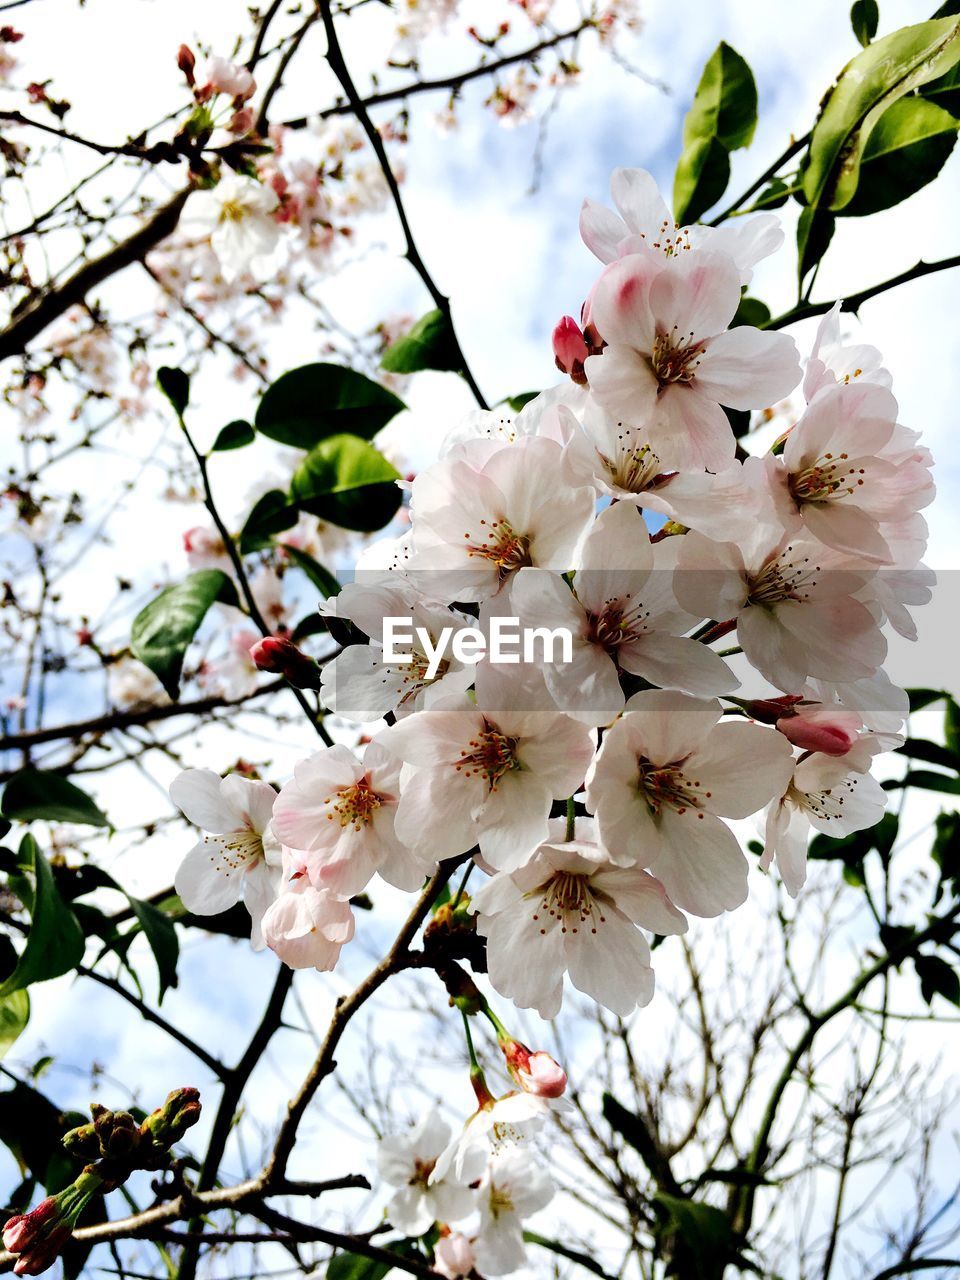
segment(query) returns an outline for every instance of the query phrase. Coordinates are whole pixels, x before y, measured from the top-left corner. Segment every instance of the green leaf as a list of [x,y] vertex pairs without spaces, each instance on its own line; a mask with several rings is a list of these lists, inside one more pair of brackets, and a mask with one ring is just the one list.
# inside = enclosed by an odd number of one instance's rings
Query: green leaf
[[802,182],[808,204],[838,210],[848,205],[856,192],[864,149],[881,117],[899,98],[948,72],[960,59],[960,22],[952,16],[904,27],[871,44],[848,63],[825,101],[812,135]]
[[960,1006],[960,977],[952,966],[940,957],[935,955],[917,955],[913,962],[920,981],[921,996],[928,1005],[932,1004],[934,995],[939,995],[955,1006]]
[[903,744],[895,750],[912,759],[931,764],[957,772],[960,767],[960,760],[955,752],[937,743],[922,739],[907,738]]
[[254,441],[256,437],[252,426],[244,420],[235,420],[223,427],[218,434],[210,452],[223,452],[245,447]]
[[956,757],[960,757],[960,706],[952,697],[948,697],[946,702],[944,720],[944,736],[947,749]]
[[452,325],[442,311],[435,309],[423,316],[411,329],[388,348],[381,361],[381,367],[387,371],[402,374],[428,370],[460,372],[462,365],[462,359]]
[[545,1237],[535,1232],[524,1230],[523,1235],[524,1242],[536,1245],[570,1261],[591,1273],[607,1280],[614,1280],[592,1256],[551,1238]]
[[513,396],[507,397],[505,401],[514,412],[520,412],[525,406],[528,403],[537,397],[542,392],[532,391],[526,391]]
[[325,599],[338,595],[342,585],[333,574],[306,552],[290,544],[281,544],[284,551],[304,573]]
[[257,501],[250,513],[239,536],[238,544],[241,554],[249,554],[272,545],[274,536],[290,528],[297,523],[298,515],[297,508],[291,504],[287,495],[280,490],[270,490]]
[[289,499],[299,507],[323,519],[352,530],[370,532],[380,529],[390,521],[400,505],[402,495],[395,483],[400,475],[373,445],[355,435],[337,434],[326,438],[309,453],[292,476]]
[[33,983],[58,977],[74,969],[82,961],[84,950],[84,934],[74,914],[61,898],[54,882],[50,866],[33,837],[27,834],[21,843],[17,858],[23,871],[33,881],[33,900],[31,908],[31,923],[25,946],[13,972],[0,987],[0,997],[24,989]]
[[390,1265],[359,1255],[341,1252],[335,1255],[329,1262],[326,1273],[326,1280],[382,1280],[391,1270]]
[[850,12],[851,26],[858,41],[864,47],[868,46],[875,36],[879,21],[879,11],[877,0],[855,0]]
[[721,42],[705,66],[691,107],[684,122],[683,149],[675,176],[673,200],[675,217],[678,223],[694,221],[721,197],[729,179],[729,152],[749,145],[755,130],[757,119],[757,92],[754,77],[746,61],[728,44]]
[[217,569],[202,569],[191,574],[182,582],[167,588],[139,612],[132,625],[130,649],[134,656],[157,675],[171,699],[176,700],[179,694],[179,684],[185,653],[210,607],[216,602],[239,606],[235,585],[226,574]]
[[677,1275],[695,1277],[699,1280],[721,1280],[727,1265],[737,1257],[737,1238],[725,1213],[713,1206],[658,1191],[652,1199],[666,1212],[667,1228],[673,1236],[673,1266]]
[[946,691],[926,688],[914,688],[906,690],[908,696],[910,714],[922,710],[936,701],[949,697]]
[[940,813],[936,819],[935,828],[936,832],[931,855],[940,872],[940,890],[937,895],[937,901],[941,897],[943,884],[949,881],[960,882],[960,813]]
[[167,990],[178,985],[177,969],[179,957],[179,943],[173,922],[166,914],[149,902],[125,894],[154,957],[157,966],[159,987],[158,1004],[162,1002]]
[[864,150],[856,192],[841,212],[845,216],[864,216],[890,208],[913,195],[937,177],[955,145],[959,122],[947,111],[923,98],[911,96],[895,102],[881,117]]
[[25,1028],[29,1020],[30,1012],[30,1002],[28,992],[22,988],[0,997],[0,1057],[4,1056]]
[[256,412],[254,424],[258,432],[282,443],[309,450],[325,438],[335,434],[347,433],[369,439],[384,427],[394,416],[405,408],[404,403],[390,391],[353,370],[328,363],[314,363],[291,371],[283,375],[267,389]]
[[764,302],[743,294],[730,326],[730,328],[745,325],[761,328],[771,320],[771,309]]
[[887,780],[882,784],[886,790],[906,789],[910,787],[949,794],[960,795],[960,777],[953,777],[928,770],[915,770],[907,773],[903,779]]
[[835,216],[814,206],[806,206],[801,210],[797,226],[798,268],[798,280],[801,286],[809,274],[821,260],[826,252],[834,233],[836,222]]
[[930,82],[920,90],[921,96],[948,111],[955,117],[960,116],[960,62],[942,76]]
[[190,385],[189,375],[181,369],[168,367],[161,367],[157,373],[157,381],[161,390],[169,401],[178,417],[182,417],[189,403]]
[[82,790],[57,773],[28,768],[15,774],[9,779],[3,792],[2,811],[6,818],[26,822],[39,819],[104,827],[110,826],[109,820],[92,799]]

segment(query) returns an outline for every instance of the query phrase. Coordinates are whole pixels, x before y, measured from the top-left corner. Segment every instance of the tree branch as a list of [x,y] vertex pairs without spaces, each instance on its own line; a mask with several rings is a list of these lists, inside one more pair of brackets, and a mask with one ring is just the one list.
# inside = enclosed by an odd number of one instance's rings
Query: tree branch
[[832,309],[837,301],[841,301],[841,310],[856,314],[864,303],[881,294],[901,285],[928,275],[960,266],[960,254],[932,262],[919,261],[912,267],[887,280],[850,295],[845,298],[815,303],[808,302],[802,303],[761,326],[765,329],[779,329],[801,320],[824,314]]

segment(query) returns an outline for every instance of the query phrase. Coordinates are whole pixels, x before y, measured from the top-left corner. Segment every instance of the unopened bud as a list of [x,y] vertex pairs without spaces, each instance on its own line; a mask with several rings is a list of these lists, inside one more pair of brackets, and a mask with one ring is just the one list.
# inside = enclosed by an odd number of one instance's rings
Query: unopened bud
[[188,85],[192,88],[195,83],[194,71],[196,62],[195,57],[191,49],[185,44],[181,44],[178,51],[177,58],[177,66],[184,75]]
[[183,1087],[170,1093],[162,1106],[150,1114],[141,1127],[141,1132],[146,1136],[152,1137],[155,1142],[167,1148],[180,1139],[186,1130],[198,1121],[201,1110],[199,1090],[192,1087]]
[[848,753],[858,740],[863,723],[857,713],[838,706],[825,706],[817,703],[798,707],[792,715],[776,721],[776,728],[795,746],[803,750],[833,756],[842,756]]
[[250,656],[258,669],[282,675],[294,688],[318,690],[321,686],[320,670],[315,660],[305,654],[291,641],[283,637],[272,636],[261,639],[250,648]]
[[228,130],[235,135],[244,136],[250,133],[254,124],[254,113],[250,107],[244,107],[235,111],[227,125]]
[[62,1144],[65,1150],[73,1157],[79,1160],[88,1161],[96,1159],[102,1154],[100,1143],[94,1125],[90,1123],[74,1128],[63,1135]]
[[555,327],[552,337],[552,342],[556,366],[562,372],[567,373],[577,385],[585,385],[584,362],[590,353],[582,331],[573,318],[565,315]]
[[434,1267],[437,1272],[448,1280],[459,1280],[472,1272],[476,1264],[476,1259],[474,1250],[468,1238],[461,1231],[444,1235],[436,1242]]
[[525,1046],[513,1040],[500,1041],[507,1065],[511,1075],[525,1092],[541,1097],[558,1098],[564,1093],[567,1083],[567,1076],[564,1070],[549,1053],[542,1051],[531,1051]]
[[753,700],[741,703],[748,716],[758,722],[772,725],[777,724],[780,719],[794,715],[794,708],[804,700],[801,695],[786,695],[774,698]]

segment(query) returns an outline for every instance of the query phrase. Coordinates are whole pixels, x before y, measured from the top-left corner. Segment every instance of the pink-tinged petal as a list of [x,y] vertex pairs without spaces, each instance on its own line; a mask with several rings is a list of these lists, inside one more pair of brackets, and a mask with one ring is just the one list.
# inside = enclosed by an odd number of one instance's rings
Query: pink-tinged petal
[[190,822],[205,831],[216,834],[228,833],[239,828],[238,815],[233,806],[221,793],[222,778],[211,769],[191,769],[181,772],[171,783],[169,793],[173,802]]
[[215,915],[230,908],[240,900],[243,890],[246,862],[224,857],[220,845],[211,840],[200,842],[185,856],[175,875],[174,888],[188,910],[199,915]]
[[870,456],[878,453],[889,440],[896,424],[897,402],[888,389],[867,383],[850,383],[826,387],[818,392],[787,437],[783,453],[784,460],[789,469],[794,472],[814,464],[827,452]]
[[485,861],[499,871],[511,873],[531,860],[537,848],[547,836],[551,797],[549,789],[539,778],[521,771],[505,775],[490,793],[479,815],[479,846]]
[[[642,169],[620,167],[614,170],[611,179],[611,192],[615,204],[629,230],[651,242],[669,239],[677,225],[660,193],[656,181],[650,173]],[[651,247],[657,248],[663,246],[653,242]]]
[[723,723],[718,725],[691,758],[685,771],[694,775],[701,785],[700,794],[707,797],[702,801],[708,810],[724,817],[742,819],[760,810],[772,799],[783,794],[792,776],[794,761],[789,743],[775,729],[747,723]]
[[649,306],[655,317],[658,333],[669,335],[673,333],[682,339],[701,341],[721,333],[731,321],[739,305],[741,293],[740,274],[732,260],[721,254],[699,251],[680,254],[665,265],[649,288]]
[[650,874],[636,868],[609,868],[598,871],[591,879],[592,886],[612,897],[619,908],[634,924],[660,935],[684,934],[687,930],[689,922],[670,900],[662,884]]
[[251,945],[255,951],[262,950],[266,945],[262,930],[262,918],[280,892],[281,878],[280,869],[269,866],[261,860],[248,870],[244,878],[242,895],[244,905],[251,916]]
[[659,384],[647,360],[633,347],[621,343],[607,346],[601,355],[589,356],[584,366],[590,389],[598,403],[615,415],[649,422],[656,412]]
[[606,751],[612,737],[624,725],[623,735],[635,754],[642,755],[657,767],[681,761],[697,750],[716,725],[721,715],[721,705],[715,700],[703,700],[672,691],[644,690],[629,698],[624,718],[605,736],[602,751]]
[[621,1017],[629,1015],[636,1007],[648,1005],[654,994],[654,973],[650,963],[650,948],[644,937],[616,907],[606,905],[603,909],[604,921],[595,925],[595,931],[586,927],[575,933],[569,929],[564,938],[564,950],[570,979],[575,987]]
[[556,919],[539,910],[539,899],[533,898],[492,917],[480,917],[487,941],[488,977],[495,990],[514,1001],[521,1008],[535,1008],[542,1018],[552,1018],[559,1012],[562,1002],[564,962],[562,937]]
[[652,285],[664,271],[664,266],[645,254],[621,257],[604,269],[591,294],[591,320],[603,339],[611,345],[624,345],[648,354],[652,352],[658,326],[649,299]]
[[565,716],[542,717],[542,727],[535,735],[523,738],[518,745],[516,753],[522,767],[534,773],[546,783],[555,798],[563,798],[572,794],[578,789],[594,755],[594,736],[587,726]]
[[540,626],[568,628],[574,637],[582,637],[588,631],[584,609],[562,576],[550,570],[528,567],[524,567],[515,575],[510,587],[510,606],[525,627]]
[[691,248],[704,249],[727,255],[737,264],[742,284],[748,284],[752,277],[752,269],[757,262],[775,252],[783,242],[784,236],[777,216],[772,213],[764,213],[751,217],[733,219],[724,225],[715,228],[696,225],[685,229]]
[[716,400],[704,391],[698,378],[688,384],[671,384],[662,389],[658,402],[657,414],[651,427],[651,444],[665,468],[683,471],[726,471],[735,460],[736,441],[728,418]]
[[426,860],[439,860],[466,852],[476,843],[479,829],[474,813],[482,802],[486,791],[486,781],[476,776],[467,778],[449,767],[442,772],[436,769],[417,770],[405,784],[396,815],[395,829],[398,837],[417,856]]
[[270,824],[277,793],[268,783],[245,778],[235,773],[224,778],[221,787],[221,796],[244,820],[243,824],[259,834],[264,832]]
[[775,806],[776,818],[768,818],[765,836],[765,850],[761,865],[766,870],[774,856],[779,873],[790,896],[796,899],[805,882],[807,871],[807,853],[810,831],[810,827],[807,816],[803,810],[791,805]]
[[623,669],[639,676],[664,689],[675,689],[699,697],[710,697],[731,692],[741,684],[723,659],[705,645],[695,640],[658,633],[652,633],[618,649],[618,659]]
[[465,700],[463,706],[456,709],[437,709],[411,717],[382,731],[373,741],[402,760],[420,767],[428,767],[457,761],[468,747],[469,741],[484,729],[483,715]]
[[599,513],[583,543],[575,583],[577,596],[584,608],[596,615],[600,614],[607,602],[640,591],[654,565],[654,550],[649,540],[649,532],[641,514],[632,503],[621,502],[612,504]]
[[845,506],[841,500],[836,502],[808,503],[801,508],[800,516],[809,533],[824,544],[850,554],[881,562],[889,562],[892,558],[891,548],[880,532],[877,521],[863,510],[853,506]]
[[657,857],[649,864],[651,873],[660,880],[671,900],[680,908],[699,916],[711,918],[741,906],[748,896],[748,865],[736,838],[727,826],[716,817],[689,809],[681,815],[672,809],[665,809],[658,824],[661,843]]
[[808,604],[789,601],[777,606],[778,620],[795,644],[803,650],[807,675],[817,678],[842,681],[864,678],[874,675],[886,657],[887,642],[868,609],[858,601],[844,595]]
[[681,607],[695,617],[724,621],[736,616],[746,603],[748,592],[743,554],[737,544],[728,542],[719,543],[693,531],[679,539],[680,545],[674,581],[674,592]]
[[544,665],[543,672],[546,688],[559,711],[593,727],[609,724],[623,708],[624,698],[615,662],[599,644],[574,642],[571,662]]
[[623,221],[614,213],[599,203],[587,198],[582,205],[579,223],[581,237],[584,243],[601,262],[609,263],[615,260],[618,254],[618,246],[627,234],[628,230]]
[[789,335],[763,331],[747,326],[740,326],[710,339],[696,373],[696,383],[705,395],[731,408],[745,410],[766,408],[787,396],[799,383],[801,372],[795,342]]

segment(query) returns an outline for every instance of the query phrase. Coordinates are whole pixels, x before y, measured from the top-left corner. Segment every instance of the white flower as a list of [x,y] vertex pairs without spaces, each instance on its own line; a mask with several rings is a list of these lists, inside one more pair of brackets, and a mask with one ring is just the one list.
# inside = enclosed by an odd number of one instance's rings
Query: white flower
[[281,229],[273,215],[279,204],[278,196],[270,187],[243,175],[233,174],[222,178],[214,189],[194,192],[190,198],[189,216],[207,233],[224,275],[230,281],[251,267],[255,259],[272,253],[279,241]]
[[478,1268],[482,1274],[493,1276],[507,1275],[521,1267],[527,1258],[523,1238],[523,1219],[543,1208],[550,1202],[555,1192],[553,1181],[531,1151],[513,1150],[504,1152],[492,1158],[479,1194],[480,1212],[480,1228],[474,1247]]
[[542,711],[484,713],[465,699],[463,706],[422,712],[384,730],[375,740],[412,767],[401,776],[401,798],[396,817],[396,834],[419,858],[437,860],[463,853],[478,843],[485,860],[498,869],[507,870],[521,866],[544,837],[552,801],[575,793],[593,754],[593,738],[586,726],[564,716]]
[[458,1280],[469,1275],[473,1271],[476,1264],[476,1258],[471,1240],[461,1232],[451,1232],[438,1240],[434,1250],[434,1268],[448,1280]]
[[647,690],[632,697],[625,715],[607,732],[600,751],[587,777],[587,810],[596,814],[601,842],[619,863],[646,866],[678,907],[707,918],[739,906],[747,897],[747,864],[736,837],[721,818],[743,819],[786,790],[794,759],[787,740],[775,730],[748,723],[719,723],[721,710],[719,702],[698,700],[678,693]]
[[514,873],[496,875],[474,895],[470,908],[477,913],[477,932],[486,937],[489,978],[495,989],[522,1008],[535,1008],[543,1018],[553,1018],[561,1008],[565,971],[576,988],[623,1017],[651,1000],[655,986],[649,947],[638,926],[660,934],[683,933],[687,922],[668,899],[661,883],[641,869],[614,866],[606,850],[596,840],[593,821],[581,818],[576,823],[580,836],[566,842],[563,819],[551,821],[549,838],[540,845],[531,861]]
[[441,458],[451,456],[460,457],[478,468],[501,447],[529,437],[546,437],[563,446],[567,445],[576,432],[577,421],[570,407],[580,405],[585,398],[583,392],[568,382],[545,390],[523,405],[519,411],[514,411],[507,402],[490,410],[476,409],[467,414],[443,439],[439,450]]
[[573,562],[576,548],[594,513],[594,489],[572,487],[565,476],[563,447],[555,441],[540,436],[519,438],[515,444],[499,448],[478,470],[461,458],[452,456],[416,476],[412,489],[413,559],[408,573],[426,594],[443,600],[482,601],[495,596],[518,569],[526,565],[567,570]]
[[863,742],[842,758],[813,754],[801,759],[784,794],[770,805],[766,817],[763,854],[760,865],[766,871],[775,859],[785,886],[792,897],[796,897],[805,882],[808,834],[810,826],[832,837],[840,837],[874,826],[882,817],[886,807],[886,794],[878,782],[865,770],[876,745]]
[[286,965],[295,969],[314,968],[321,972],[335,969],[342,948],[354,935],[355,923],[349,900],[330,890],[317,887],[311,883],[301,855],[291,850],[283,849],[284,876],[282,890],[264,914],[262,924],[264,941]]
[[777,250],[784,240],[777,215],[767,213],[748,218],[735,218],[717,228],[697,224],[681,227],[674,220],[651,174],[641,169],[617,168],[611,177],[611,192],[620,216],[589,199],[584,201],[580,217],[581,236],[589,249],[605,264],[627,254],[642,253],[675,258],[693,249],[703,249],[727,255],[737,265],[741,284],[749,284],[755,264]]
[[840,332],[840,316],[843,302],[839,299],[819,323],[810,357],[807,361],[803,385],[804,395],[808,403],[822,387],[859,381],[889,388],[892,382],[891,374],[884,368],[881,354],[877,348],[865,344],[843,345]]
[[588,302],[591,322],[608,345],[601,354],[588,357],[584,366],[591,392],[608,411],[629,421],[650,423],[650,444],[667,468],[721,471],[733,462],[736,442],[722,405],[741,410],[767,407],[789,393],[800,379],[796,347],[791,337],[744,326],[727,330],[740,301],[740,277],[732,260],[724,255],[697,250],[671,262],[633,253],[612,263],[601,273]]
[[221,56],[213,56],[207,62],[200,83],[214,94],[226,94],[233,98],[247,99],[254,93],[256,86],[253,76],[247,67],[232,62],[228,59]]
[[117,708],[127,710],[167,704],[170,700],[156,675],[140,661],[131,657],[122,657],[107,667],[107,690],[110,703]]
[[788,693],[794,693],[808,677],[836,681],[857,680],[875,675],[886,654],[886,641],[872,612],[856,596],[877,574],[876,568],[807,537],[782,534],[779,527],[759,521],[755,537],[743,546],[713,542],[694,531],[681,538],[674,588],[680,605],[696,615],[721,620],[736,619],[737,638],[751,664],[771,683]]
[[672,593],[672,568],[666,558],[671,551],[651,546],[642,516],[632,503],[617,503],[601,512],[585,540],[571,589],[561,576],[546,570],[522,568],[511,585],[511,605],[524,626],[566,627],[573,639],[571,662],[544,664],[541,674],[558,709],[591,725],[608,724],[625,705],[619,671],[629,672],[659,686],[680,689],[700,696],[731,692],[739,683],[722,660],[703,644],[683,636],[696,620],[679,608]]
[[274,806],[274,831],[284,845],[305,854],[304,862],[313,885],[347,896],[360,892],[377,871],[387,882],[405,890],[417,889],[436,864],[419,860],[396,838],[394,823],[399,797],[399,761],[375,744],[369,744],[362,762],[345,746],[338,745],[321,750],[295,766],[294,779],[282,788]]
[[389,1136],[381,1140],[377,1154],[378,1172],[385,1181],[398,1189],[387,1205],[386,1211],[392,1226],[409,1236],[421,1236],[436,1222],[452,1222],[466,1217],[476,1207],[476,1195],[470,1185],[481,1178],[486,1161],[484,1152],[476,1147],[465,1161],[460,1175],[449,1168],[443,1176],[431,1181],[438,1158],[450,1144],[451,1128],[434,1110],[425,1114],[414,1128],[405,1133]]
[[175,876],[175,888],[187,909],[201,915],[216,915],[242,900],[252,918],[252,944],[258,950],[264,945],[261,929],[262,916],[275,897],[280,883],[281,848],[272,832],[271,821],[276,792],[269,784],[231,774],[223,778],[210,769],[192,769],[181,772],[170,785],[170,797],[187,819],[207,833],[185,856]]
[[527,1143],[543,1125],[552,1109],[569,1109],[570,1104],[562,1099],[549,1099],[523,1092],[510,1092],[497,1099],[490,1099],[469,1118],[461,1131],[438,1157],[430,1178],[432,1182],[445,1179],[452,1168],[457,1178],[462,1179],[465,1173],[474,1167],[477,1152],[481,1153],[485,1162],[489,1156]]

